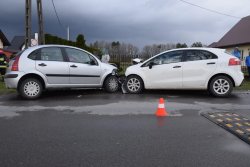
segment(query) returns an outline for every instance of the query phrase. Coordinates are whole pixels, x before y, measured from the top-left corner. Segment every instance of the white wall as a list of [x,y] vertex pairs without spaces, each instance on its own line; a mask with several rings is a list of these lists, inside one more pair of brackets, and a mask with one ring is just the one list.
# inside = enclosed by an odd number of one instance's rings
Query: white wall
[[0,40],[0,48],[3,48],[3,43],[1,39]]

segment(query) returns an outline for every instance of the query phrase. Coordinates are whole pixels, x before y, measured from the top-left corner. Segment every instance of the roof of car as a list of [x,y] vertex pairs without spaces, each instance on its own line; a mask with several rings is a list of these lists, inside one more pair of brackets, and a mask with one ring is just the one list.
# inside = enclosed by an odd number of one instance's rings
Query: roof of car
[[72,46],[65,45],[61,45],[49,44],[45,44],[47,45],[42,45],[34,46],[27,48],[33,50],[46,47],[65,47],[78,49],[83,50],[83,49]]
[[30,52],[31,52],[35,50],[40,48],[51,47],[63,47],[72,48],[76,49],[83,50],[88,53],[91,54],[93,54],[83,49],[72,46],[64,45],[57,45],[53,44],[49,44],[47,45],[41,45],[29,47],[29,48],[24,51],[27,52],[25,51]]
[[226,49],[212,48],[198,47],[192,47],[188,48],[179,48],[166,51],[166,52],[171,51],[177,50],[175,51],[182,50],[204,50],[214,52],[220,51],[220,52],[225,50]]

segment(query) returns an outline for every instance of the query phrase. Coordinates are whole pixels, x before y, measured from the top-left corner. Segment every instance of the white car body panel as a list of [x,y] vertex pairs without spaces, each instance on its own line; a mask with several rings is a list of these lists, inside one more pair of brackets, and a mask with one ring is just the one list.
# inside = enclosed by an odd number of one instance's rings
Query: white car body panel
[[[175,63],[171,64],[166,64],[153,66],[151,70],[147,67],[143,67],[141,70],[143,74],[145,82],[147,83],[146,86],[146,88],[151,89],[157,88],[161,89],[168,88],[175,88],[173,89],[181,88],[182,86],[182,68],[172,68],[175,66],[180,66],[183,64],[181,63]],[[170,71],[171,69],[171,72],[167,72],[165,71]]]

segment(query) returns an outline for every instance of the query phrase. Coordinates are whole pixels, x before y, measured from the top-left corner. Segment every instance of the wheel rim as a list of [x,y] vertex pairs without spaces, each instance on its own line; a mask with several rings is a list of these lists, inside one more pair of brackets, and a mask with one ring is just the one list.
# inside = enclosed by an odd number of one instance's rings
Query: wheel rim
[[129,79],[127,83],[127,87],[130,92],[136,92],[140,89],[141,85],[140,80],[136,78],[133,78]]
[[40,91],[40,87],[38,83],[33,81],[31,81],[27,82],[24,86],[24,92],[26,95],[31,97],[36,96],[38,95]]
[[110,79],[109,84],[108,83],[110,90],[115,91],[116,91],[118,87],[118,83],[117,79],[114,78]]
[[230,89],[230,84],[227,80],[223,79],[219,79],[215,81],[213,85],[213,88],[216,93],[222,95],[227,93]]

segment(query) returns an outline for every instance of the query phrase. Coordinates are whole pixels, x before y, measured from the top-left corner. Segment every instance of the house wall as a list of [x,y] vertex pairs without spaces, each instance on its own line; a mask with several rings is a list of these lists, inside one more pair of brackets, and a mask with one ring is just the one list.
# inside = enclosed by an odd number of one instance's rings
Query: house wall
[[[247,55],[248,57],[250,50],[250,43],[249,45],[245,45],[237,46],[241,52],[241,54],[242,66],[246,66],[245,61]],[[236,47],[229,47],[225,48],[227,51],[231,53],[234,49]]]
[[1,39],[0,40],[0,48],[3,48],[3,43]]

